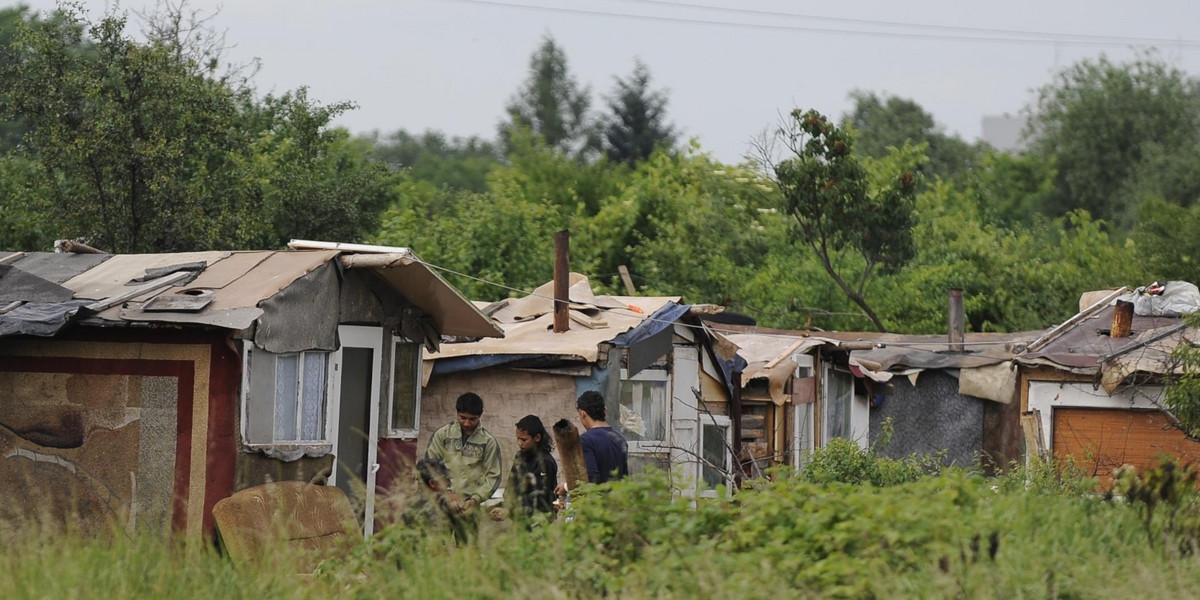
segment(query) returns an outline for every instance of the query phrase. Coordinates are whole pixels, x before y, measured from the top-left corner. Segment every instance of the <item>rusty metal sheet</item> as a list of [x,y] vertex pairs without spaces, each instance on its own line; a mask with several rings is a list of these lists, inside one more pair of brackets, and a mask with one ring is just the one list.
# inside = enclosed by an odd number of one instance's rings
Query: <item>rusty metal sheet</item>
[[128,291],[127,283],[133,279],[145,275],[146,270],[189,262],[203,261],[210,264],[229,256],[229,252],[210,251],[186,253],[116,255],[90,269],[75,276],[61,285],[74,291],[76,298],[102,300]]

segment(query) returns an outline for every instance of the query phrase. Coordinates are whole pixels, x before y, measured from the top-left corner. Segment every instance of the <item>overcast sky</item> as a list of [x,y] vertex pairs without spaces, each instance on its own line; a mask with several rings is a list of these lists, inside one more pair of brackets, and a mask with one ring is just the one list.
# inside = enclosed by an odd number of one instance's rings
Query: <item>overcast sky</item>
[[[227,32],[232,61],[262,60],[255,84],[260,91],[283,92],[303,85],[321,102],[354,101],[359,107],[337,119],[353,132],[438,129],[451,134],[493,137],[506,102],[528,74],[528,58],[548,33],[565,48],[573,75],[593,90],[593,107],[599,107],[615,76],[629,73],[637,56],[649,65],[656,86],[668,89],[670,120],[721,160],[740,160],[750,138],[778,120],[779,113],[794,107],[813,108],[838,117],[849,109],[848,93],[857,88],[913,98],[949,130],[971,141],[979,136],[981,116],[1019,112],[1058,69],[1103,52],[1120,61],[1134,56],[1130,37],[1174,40],[1159,47],[1163,56],[1191,74],[1200,71],[1200,3],[1186,0],[1130,2],[1126,0],[965,2],[961,0],[896,0],[825,2],[763,0],[346,0],[339,2],[299,0],[250,0],[221,2],[194,0],[191,5],[206,11],[220,10],[211,23]],[[1033,33],[1059,34],[1059,39],[1114,43],[1107,46],[1045,41],[1051,38]],[[137,0],[123,2],[122,9],[141,10],[152,2]],[[105,10],[106,2],[83,2],[96,17]],[[55,7],[54,1],[26,2],[39,11]]]

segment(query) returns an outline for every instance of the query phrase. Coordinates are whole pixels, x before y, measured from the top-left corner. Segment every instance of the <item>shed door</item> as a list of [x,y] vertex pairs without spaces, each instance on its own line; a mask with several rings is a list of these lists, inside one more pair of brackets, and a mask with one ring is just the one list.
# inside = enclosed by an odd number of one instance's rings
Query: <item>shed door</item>
[[339,326],[339,336],[342,346],[335,357],[339,378],[337,404],[332,411],[334,416],[334,450],[335,462],[333,482],[351,498],[362,503],[364,534],[369,535],[373,532],[375,481],[378,469],[377,458],[383,339],[383,329],[377,327]]
[[1141,468],[1155,466],[1159,456],[1166,454],[1179,457],[1186,462],[1200,459],[1200,443],[1190,441],[1178,430],[1170,427],[1165,416],[1158,411],[1084,408],[1054,408],[1052,430],[1053,453],[1060,457],[1073,457],[1076,464],[1084,469],[1088,475],[1099,477],[1106,487],[1111,482],[1111,472],[1125,463]]

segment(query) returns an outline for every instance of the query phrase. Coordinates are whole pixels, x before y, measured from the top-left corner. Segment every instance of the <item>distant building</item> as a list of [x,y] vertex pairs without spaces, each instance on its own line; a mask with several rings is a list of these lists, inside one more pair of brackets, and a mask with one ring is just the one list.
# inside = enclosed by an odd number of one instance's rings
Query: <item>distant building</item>
[[1028,120],[1023,116],[1004,115],[983,116],[981,139],[998,150],[1016,152],[1026,150],[1027,142],[1021,136]]

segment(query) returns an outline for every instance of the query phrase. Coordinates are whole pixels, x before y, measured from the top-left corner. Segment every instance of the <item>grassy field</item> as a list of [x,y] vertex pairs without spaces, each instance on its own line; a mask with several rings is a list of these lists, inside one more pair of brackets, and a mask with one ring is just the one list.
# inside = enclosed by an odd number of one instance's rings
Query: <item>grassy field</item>
[[257,566],[234,565],[210,548],[116,536],[108,541],[44,535],[10,542],[0,556],[0,596],[6,599],[135,598],[539,598],[1139,598],[1200,598],[1200,560],[1195,553],[1197,505],[1194,480],[1130,479],[1127,501],[1084,492],[1089,482],[1065,478],[1053,468],[990,479],[957,470],[927,476],[885,463],[881,472],[894,481],[842,483],[833,474],[876,468],[870,462],[834,461],[816,483],[813,476],[788,476],[739,493],[735,499],[694,503],[672,496],[663,477],[651,475],[586,494],[573,503],[574,520],[533,527],[491,530],[480,543],[457,547],[446,532],[390,527],[343,557],[325,562],[313,577],[292,575],[288,555],[276,554]]

